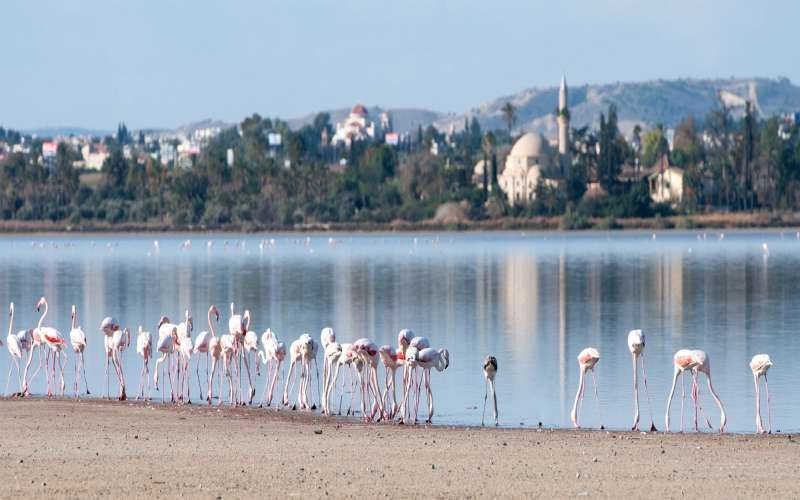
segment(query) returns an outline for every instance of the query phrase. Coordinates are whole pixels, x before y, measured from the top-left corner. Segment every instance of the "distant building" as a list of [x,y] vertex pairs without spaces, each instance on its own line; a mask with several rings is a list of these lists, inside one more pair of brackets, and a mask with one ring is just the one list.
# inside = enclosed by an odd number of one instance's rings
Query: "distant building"
[[81,149],[81,154],[83,158],[85,168],[93,170],[100,170],[109,155],[107,148],[103,143],[86,143]]
[[234,154],[234,150],[232,148],[228,148],[226,152],[226,156],[227,164],[228,167],[233,167],[235,158]]
[[663,203],[676,204],[681,202],[683,193],[683,183],[684,173],[683,169],[670,165],[667,157],[665,154],[653,167],[654,172],[648,176],[648,186],[651,199],[657,203]]
[[375,124],[369,120],[367,108],[360,104],[356,104],[352,109],[347,119],[336,124],[336,131],[332,139],[332,145],[336,146],[342,144],[348,147],[354,142],[371,139],[375,138]]
[[[498,177],[498,183],[511,204],[523,204],[534,200],[537,185],[556,186],[567,174],[571,163],[570,152],[568,94],[566,79],[562,75],[557,111],[558,134],[554,150],[541,134],[533,132],[526,133],[517,140],[506,159],[504,169]],[[475,179],[478,170],[477,165],[473,173]],[[479,180],[482,186],[482,172]]]

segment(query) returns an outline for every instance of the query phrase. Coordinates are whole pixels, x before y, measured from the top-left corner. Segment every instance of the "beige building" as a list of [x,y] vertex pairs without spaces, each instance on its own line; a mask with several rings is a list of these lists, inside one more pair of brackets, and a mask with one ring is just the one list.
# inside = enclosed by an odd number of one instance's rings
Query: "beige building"
[[677,204],[682,200],[683,190],[683,181],[684,173],[683,169],[670,165],[665,155],[653,168],[657,170],[648,177],[648,186],[651,199],[657,203],[664,203]]
[[557,186],[559,182],[566,174],[566,170],[569,166],[569,118],[566,80],[562,77],[559,93],[559,100],[557,110],[558,136],[555,147],[551,147],[547,140],[541,134],[534,132],[529,132],[521,136],[514,145],[505,162],[505,167],[498,177],[498,182],[510,204],[525,204],[535,199],[535,192],[538,184]]

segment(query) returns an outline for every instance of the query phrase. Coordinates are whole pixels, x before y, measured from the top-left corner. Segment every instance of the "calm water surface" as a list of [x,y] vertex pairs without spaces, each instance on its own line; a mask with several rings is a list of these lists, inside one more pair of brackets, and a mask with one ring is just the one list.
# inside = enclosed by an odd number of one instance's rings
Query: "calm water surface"
[[[714,383],[728,411],[730,431],[747,432],[754,430],[754,389],[748,363],[754,353],[769,352],[775,365],[770,374],[774,430],[800,431],[800,397],[793,384],[797,373],[792,361],[800,356],[800,243],[795,232],[755,232],[693,233],[545,234],[536,233],[404,234],[268,235],[28,236],[0,238],[0,303],[16,302],[15,330],[36,326],[35,302],[44,294],[51,305],[46,323],[68,335],[70,305],[77,304],[80,323],[88,334],[87,361],[90,387],[95,395],[101,391],[104,360],[99,323],[104,316],[113,315],[134,332],[140,323],[155,334],[161,314],[177,320],[186,306],[193,312],[196,332],[206,329],[205,313],[210,303],[218,304],[226,326],[229,301],[253,312],[253,330],[273,329],[284,342],[331,325],[341,342],[363,337],[394,344],[398,330],[406,327],[451,351],[451,367],[445,372],[432,374],[437,423],[479,424],[484,388],[481,367],[484,356],[494,354],[500,362],[497,383],[502,426],[569,426],[569,413],[578,378],[577,353],[586,346],[598,347],[602,356],[597,368],[601,409],[606,427],[628,429],[632,418],[631,363],[625,340],[629,329],[642,328],[647,336],[646,360],[656,423],[661,429],[672,372],[671,357],[678,348],[704,348],[710,355]],[[129,394],[135,393],[140,360],[132,348],[123,354]],[[581,419],[586,426],[598,425],[598,413],[589,391]],[[719,417],[704,383],[700,397],[715,426]],[[71,386],[74,355],[68,352],[68,390]],[[0,358],[0,373],[6,373],[10,361],[5,351]],[[260,239],[274,238],[275,247],[260,249]],[[648,423],[647,403],[642,392],[642,422]],[[45,383],[40,376],[32,390],[43,393]],[[678,422],[678,406],[673,406],[673,422]],[[188,238],[192,247],[180,248]]]

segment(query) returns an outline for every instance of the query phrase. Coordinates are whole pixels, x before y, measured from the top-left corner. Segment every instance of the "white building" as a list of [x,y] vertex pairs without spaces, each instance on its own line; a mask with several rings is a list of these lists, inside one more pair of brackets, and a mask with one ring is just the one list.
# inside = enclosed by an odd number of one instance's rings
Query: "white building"
[[684,171],[683,169],[670,165],[665,154],[654,167],[656,171],[648,177],[648,184],[650,196],[653,201],[657,203],[679,204],[682,200]]
[[367,109],[362,104],[358,104],[352,108],[347,120],[336,123],[336,131],[331,142],[333,146],[343,144],[349,147],[354,141],[359,141],[375,138],[375,126],[374,122],[369,121]]

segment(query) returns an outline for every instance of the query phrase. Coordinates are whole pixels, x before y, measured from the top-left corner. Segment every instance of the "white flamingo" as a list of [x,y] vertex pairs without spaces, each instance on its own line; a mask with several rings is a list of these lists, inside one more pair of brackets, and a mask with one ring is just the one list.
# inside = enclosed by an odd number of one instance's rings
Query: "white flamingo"
[[79,373],[83,371],[84,385],[87,396],[91,393],[88,387],[85,370],[84,353],[87,343],[86,335],[80,326],[77,326],[77,310],[75,305],[72,305],[71,314],[71,324],[70,339],[73,350],[76,355],[75,370],[75,380],[74,385],[75,397],[78,398],[79,386]]
[[17,394],[22,395],[24,391],[20,364],[23,354],[29,350],[32,336],[32,330],[21,330],[16,333],[13,332],[14,312],[14,304],[12,301],[9,306],[9,329],[6,343],[9,354],[13,363],[9,365],[9,371],[5,393],[8,394],[8,390],[12,369],[16,367],[19,386],[20,390]]
[[[156,391],[160,390],[159,385],[159,376],[160,372],[159,368],[163,366],[163,362],[167,363],[167,371],[170,387],[170,401],[175,401],[175,395],[173,381],[172,358],[177,338],[177,325],[171,323],[166,316],[162,316],[159,322],[158,327],[159,336],[157,343],[157,351],[162,355],[156,362],[154,369],[154,383]],[[166,397],[165,391],[162,391],[162,402],[164,402]]]
[[150,399],[149,374],[149,361],[152,355],[152,341],[150,331],[144,331],[141,325],[139,324],[136,347],[136,352],[143,358],[143,364],[140,376],[139,388],[136,397],[137,401],[140,397],[146,401]]

